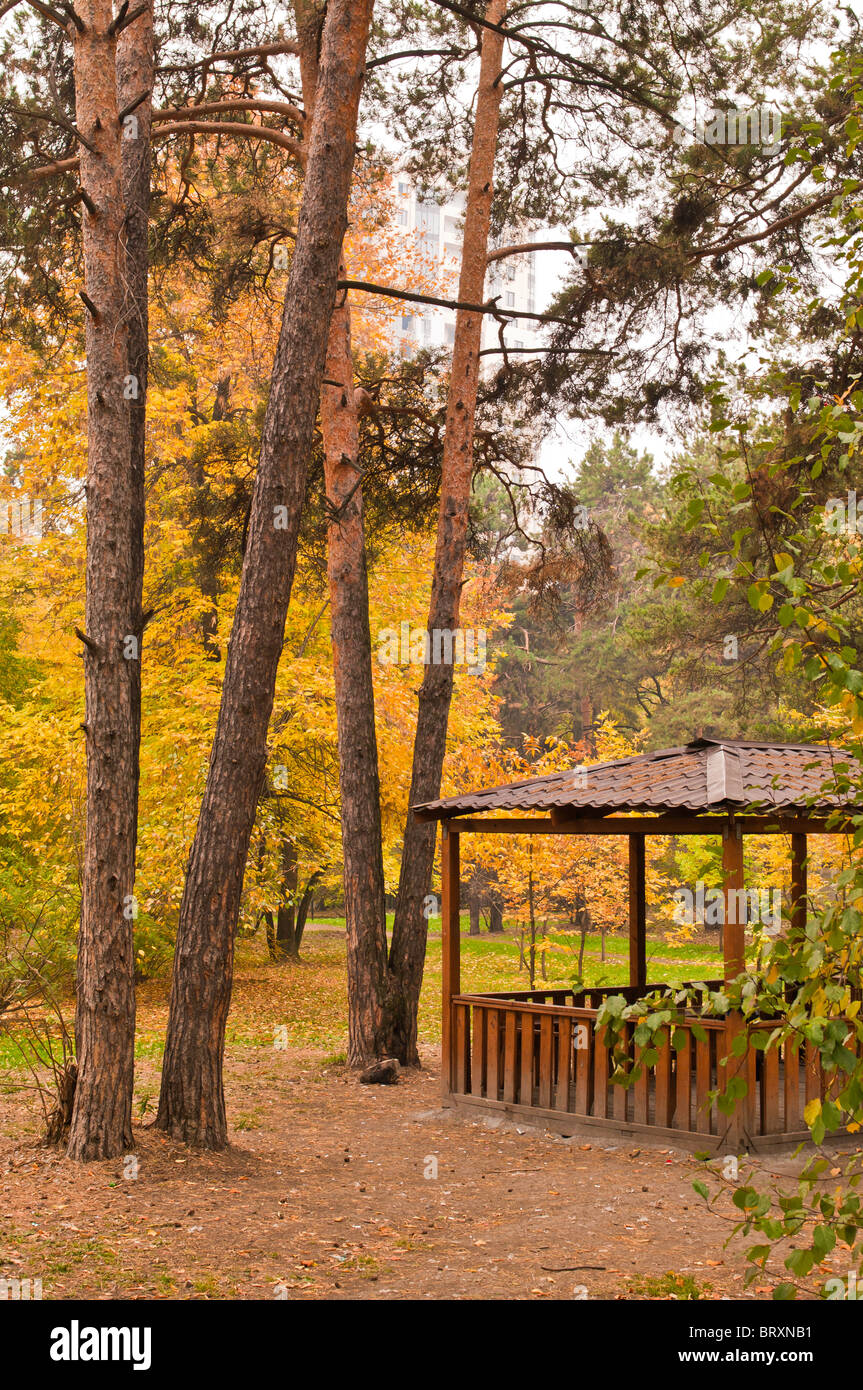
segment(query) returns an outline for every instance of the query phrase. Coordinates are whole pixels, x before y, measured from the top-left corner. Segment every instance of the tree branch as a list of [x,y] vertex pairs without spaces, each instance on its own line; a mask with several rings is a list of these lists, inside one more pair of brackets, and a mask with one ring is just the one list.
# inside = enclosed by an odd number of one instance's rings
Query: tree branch
[[102,656],[106,655],[104,649],[99,643],[89,636],[76,626],[74,630],[76,636],[92,653]]
[[145,3],[138,6],[132,11],[128,11],[128,0],[124,0],[120,10],[108,29],[109,36],[113,37],[117,36],[133,23],[138,18],[147,13],[149,6]]
[[498,347],[482,349],[478,356],[497,355],[536,355],[543,353],[570,354],[600,356],[614,356],[613,350],[607,349],[569,347],[557,348],[550,345],[540,345],[533,347],[512,347],[508,345],[504,348]]
[[157,69],[160,72],[189,71],[201,67],[205,69],[215,62],[222,61],[235,61],[250,57],[265,57],[299,53],[299,45],[294,41],[286,40],[270,44],[231,50],[218,51],[192,63],[172,65]]
[[65,201],[64,206],[68,208],[79,202],[83,203],[92,217],[98,216],[98,209],[92,199],[83,187],[79,187],[70,198]]
[[61,9],[75,25],[79,33],[83,33],[85,29],[84,21],[74,8],[74,6],[66,0],[61,0]]
[[92,317],[95,323],[99,322],[101,317],[98,308],[88,294],[83,290],[79,290],[79,296]]
[[306,120],[305,113],[292,104],[273,100],[245,98],[239,97],[235,99],[226,99],[183,108],[158,110],[153,112],[153,122],[162,122],[181,119],[192,119],[229,110],[243,110],[264,112],[283,115],[304,129]]
[[367,71],[382,65],[410,58],[415,58],[431,56],[439,56],[462,57],[462,50],[454,48],[434,49],[415,48],[394,53],[371,59],[366,64]]
[[531,48],[536,47],[533,41],[503,26],[473,14],[463,6],[447,0],[432,0],[437,7],[448,11],[465,20],[468,24],[491,30],[514,40],[522,43]]
[[556,323],[571,326],[571,321],[563,317],[514,309],[501,309],[498,304],[499,295],[483,304],[479,304],[443,298],[355,280],[338,280],[337,289],[355,290],[397,299],[451,309],[490,315],[500,320],[513,319],[529,319],[540,322]]
[[42,3],[42,0],[28,0],[28,3],[41,14],[54,22],[65,32],[67,32],[69,20],[65,18],[50,6]]
[[97,154],[98,150],[78,129],[73,123],[68,121],[60,113],[52,113],[34,108],[23,108],[11,107],[9,112],[17,116],[40,120],[56,125],[70,134],[81,144],[93,154]]
[[126,106],[118,112],[118,123],[122,124],[122,122],[140,106],[151,94],[151,89],[147,89],[142,92]]
[[181,120],[175,123],[161,125],[153,131],[154,138],[174,134],[195,133],[225,135],[230,135],[240,138],[262,139],[267,140],[285,149],[302,162],[305,153],[302,143],[280,131],[265,126],[242,122],[214,122],[194,120]]
[[[717,256],[738,248],[764,239],[787,226],[804,219],[827,205],[840,195],[841,190],[833,190],[816,199],[795,212],[775,221],[757,232],[720,243],[714,243],[691,253],[690,259],[694,260],[709,256]],[[863,181],[857,181],[854,188],[841,191],[848,192],[857,192],[863,185]]]
[[577,256],[581,247],[592,243],[579,243],[568,241],[547,241],[545,242],[531,242],[513,245],[495,250],[489,253],[486,260],[487,265],[510,256],[529,253],[539,250],[547,250],[568,251]]
[[29,178],[44,178],[68,172],[78,171],[79,166],[79,157],[72,157],[67,159],[54,162],[50,164],[22,171],[22,176]]

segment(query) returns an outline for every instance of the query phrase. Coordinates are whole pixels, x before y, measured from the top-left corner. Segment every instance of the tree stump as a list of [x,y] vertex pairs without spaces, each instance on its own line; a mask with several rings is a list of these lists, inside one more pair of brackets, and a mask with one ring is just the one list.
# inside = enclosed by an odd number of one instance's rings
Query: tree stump
[[376,1062],[363,1070],[360,1075],[360,1084],[375,1084],[386,1085],[397,1084],[399,1080],[400,1064],[397,1058],[386,1058]]

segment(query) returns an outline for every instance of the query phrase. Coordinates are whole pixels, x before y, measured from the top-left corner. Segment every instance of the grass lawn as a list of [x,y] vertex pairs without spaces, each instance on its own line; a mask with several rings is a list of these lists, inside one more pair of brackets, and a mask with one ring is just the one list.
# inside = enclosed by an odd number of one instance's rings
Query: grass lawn
[[[303,939],[301,964],[271,963],[259,938],[239,940],[232,1003],[227,1032],[227,1045],[271,1047],[276,1046],[322,1048],[335,1059],[344,1055],[347,1039],[347,1004],[343,920],[315,918],[316,927],[328,925],[332,930],[310,930]],[[526,971],[518,968],[519,951],[513,923],[507,923],[505,933],[470,937],[465,914],[462,939],[462,988],[466,993],[530,987]],[[678,983],[688,979],[712,978],[722,973],[719,952],[702,942],[676,946],[659,939],[648,941],[648,971],[651,981]],[[169,982],[160,978],[138,986],[137,1057],[160,1061],[164,1042]],[[420,1009],[420,1041],[428,1043],[440,1042],[441,939],[439,923],[431,922]],[[599,933],[587,936],[584,962],[586,982],[619,986],[628,983],[628,939],[620,934],[606,936],[606,961],[600,960],[601,942]],[[571,986],[578,961],[578,936],[553,933],[554,938],[572,949],[546,952],[546,981],[537,962],[536,986]],[[0,1034],[0,1071],[20,1067],[21,1059],[12,1036]],[[65,1007],[70,1023],[75,1008],[70,998]],[[153,1098],[144,1094],[138,1098],[145,1110]]]

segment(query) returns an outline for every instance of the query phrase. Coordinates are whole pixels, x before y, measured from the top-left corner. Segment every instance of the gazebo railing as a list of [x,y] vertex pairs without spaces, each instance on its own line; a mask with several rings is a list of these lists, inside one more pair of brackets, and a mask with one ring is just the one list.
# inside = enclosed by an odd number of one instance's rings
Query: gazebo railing
[[668,982],[659,982],[640,985],[587,986],[576,990],[563,988],[518,990],[483,992],[482,998],[554,1004],[598,1009],[608,995],[622,995],[628,1003],[634,1003],[640,998],[655,990],[690,987],[696,983],[703,984],[709,989],[718,990],[724,985],[722,979],[714,979],[669,986]]
[[[669,1029],[664,1030],[654,1059],[646,1064],[629,1025],[626,1032],[630,1065],[641,1064],[640,1073],[628,1087],[611,1081],[612,1058],[595,1018],[602,994],[627,993],[626,989],[604,987],[575,992],[563,990],[501,992],[493,995],[456,995],[452,1002],[451,1093],[455,1096],[544,1112],[544,1118],[581,1117],[589,1121],[721,1137],[728,1129],[728,1119],[710,1099],[710,1093],[725,1090],[727,1039],[725,1021],[692,1015],[674,1024],[674,1043]],[[740,1067],[749,1088],[741,1104],[744,1131],[752,1136],[804,1136],[803,1108],[810,1099],[825,1095],[818,1048],[783,1043],[765,1052],[753,1046],[754,1034],[770,1030],[764,1020],[748,1025],[750,1043]]]

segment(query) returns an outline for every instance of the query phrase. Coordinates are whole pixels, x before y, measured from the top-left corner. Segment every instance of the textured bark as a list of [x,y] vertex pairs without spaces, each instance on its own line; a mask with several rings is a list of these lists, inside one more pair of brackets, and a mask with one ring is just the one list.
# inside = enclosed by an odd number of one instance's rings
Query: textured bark
[[73,27],[77,127],[95,148],[80,147],[80,181],[88,202],[82,205],[88,404],[86,626],[84,650],[87,763],[87,808],[77,972],[76,1041],[78,1072],[69,1141],[69,1156],[82,1161],[116,1156],[132,1143],[131,1119],[135,1013],[132,930],[140,704],[139,661],[129,657],[128,636],[140,636],[140,491],[133,476],[129,407],[123,391],[128,369],[128,306],[125,290],[125,219],[121,128],[118,119],[116,40],[108,33],[113,17],[110,0],[80,0],[83,31]]
[[[333,516],[328,528],[328,578],[339,755],[341,826],[347,953],[348,1013],[348,1064],[361,1068],[380,1055],[387,990],[387,950],[383,854],[362,491],[358,473],[359,431],[351,346],[351,310],[343,295],[331,318],[325,377],[339,386],[324,386],[321,398],[321,420],[327,500]],[[307,112],[314,111],[318,78],[320,7],[315,0],[295,0],[303,98]],[[347,278],[343,263],[339,278]]]
[[301,211],[266,414],[238,601],[228,650],[221,705],[200,816],[190,856],[180,914],[157,1126],[189,1144],[220,1148],[228,1143],[222,1076],[224,1037],[232,985],[233,951],[247,852],[266,762],[268,728],[294,571],[308,456],[321,387],[354,159],[357,114],[373,0],[330,0],[324,27],[319,78]]
[[[192,510],[194,522],[193,553],[199,591],[207,603],[201,618],[201,638],[207,660],[220,661],[222,654],[218,639],[218,630],[221,564],[225,545],[224,527],[217,520],[212,486],[208,477],[203,456],[199,456],[193,468],[194,487]],[[214,423],[228,417],[231,407],[232,373],[228,370],[222,373],[217,382],[211,417]]]
[[[457,315],[442,464],[441,492],[428,631],[457,629],[473,469],[473,443],[480,359],[482,315],[460,310]],[[385,1050],[406,1065],[417,1065],[417,1013],[426,949],[427,925],[422,902],[430,890],[437,824],[417,822],[408,810],[389,964],[394,984]],[[483,29],[481,62],[467,200],[458,299],[464,302],[482,302],[487,260],[493,173],[499,125],[503,37],[493,30]],[[420,692],[409,806],[437,798],[440,789],[453,684],[453,666],[427,664]],[[506,0],[490,0],[484,17],[494,24],[502,22]]]
[[122,112],[146,93],[121,129],[122,184],[125,214],[124,254],[125,312],[127,327],[127,377],[135,386],[128,402],[130,439],[131,505],[129,524],[133,574],[132,609],[134,622],[130,631],[139,637],[139,659],[130,663],[133,693],[133,726],[136,764],[135,793],[136,825],[141,711],[141,686],[143,622],[142,603],[144,555],[146,436],[146,412],[148,373],[148,302],[149,246],[148,242],[151,190],[151,136],[154,65],[153,0],[146,11],[118,36],[116,61],[118,106]]
[[328,573],[338,738],[348,989],[348,1064],[360,1068],[381,1054],[387,986],[387,948],[380,798],[362,492],[358,484],[358,415],[354,390],[349,307],[343,298],[332,315],[326,370],[326,380],[341,384],[322,388],[321,415],[327,499],[333,515],[328,528]]
[[304,111],[306,120],[306,134],[310,128],[313,119],[318,78],[324,15],[326,11],[326,0],[293,0],[293,6],[296,30]]

